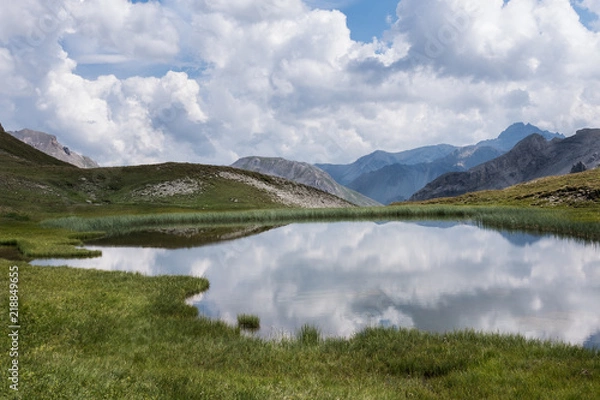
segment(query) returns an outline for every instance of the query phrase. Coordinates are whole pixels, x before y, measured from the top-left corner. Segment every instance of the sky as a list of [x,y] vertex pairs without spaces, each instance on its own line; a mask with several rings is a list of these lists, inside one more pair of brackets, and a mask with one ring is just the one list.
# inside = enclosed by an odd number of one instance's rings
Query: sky
[[600,0],[378,0],[153,0],[134,2],[123,0],[22,0],[0,8],[0,122],[7,130],[36,129],[56,135],[61,142],[107,166],[174,161],[226,165],[248,155],[273,156],[308,162],[348,163],[379,148],[393,152],[439,143],[464,145],[495,137],[513,122],[529,122],[543,129],[570,135],[585,127],[600,127]]

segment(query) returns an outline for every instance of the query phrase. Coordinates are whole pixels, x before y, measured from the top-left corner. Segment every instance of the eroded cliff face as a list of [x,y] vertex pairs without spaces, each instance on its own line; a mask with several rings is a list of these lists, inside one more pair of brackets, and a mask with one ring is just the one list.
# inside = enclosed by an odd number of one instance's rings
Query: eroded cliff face
[[581,162],[588,170],[600,166],[600,129],[585,129],[579,131],[573,136],[563,139],[555,139],[548,141],[540,135],[536,134],[530,136],[521,141],[509,152],[497,158],[463,172],[450,173],[443,175],[431,182],[413,196],[411,200],[425,200],[434,198],[455,196],[470,192],[493,189],[502,189],[520,183],[547,176],[568,174]]
[[43,132],[26,129],[8,133],[25,143],[51,156],[81,168],[96,168],[99,166],[95,161],[88,157],[84,156],[72,151],[66,146],[62,145],[57,139],[57,137]]

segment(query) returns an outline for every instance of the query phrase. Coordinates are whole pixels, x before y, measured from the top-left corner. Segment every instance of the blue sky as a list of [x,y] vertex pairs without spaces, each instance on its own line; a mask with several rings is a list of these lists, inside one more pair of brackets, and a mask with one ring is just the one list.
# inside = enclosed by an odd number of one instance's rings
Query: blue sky
[[581,6],[581,3],[578,1],[571,1],[571,3],[578,14],[582,23],[587,27],[591,29],[594,29],[593,23],[594,24],[598,22],[598,15],[589,11],[587,8]]
[[[396,9],[398,2],[397,0],[382,0],[376,1],[358,0],[339,3],[339,8],[347,17],[347,23],[351,32],[351,36],[354,40],[366,42],[370,42],[373,37],[381,37],[382,33],[390,27],[388,18],[396,19]],[[315,2],[317,6],[320,3]]]
[[[330,1],[316,0],[309,3],[313,6],[318,7],[340,9],[347,17],[347,23],[353,39],[358,41],[369,42],[375,37],[380,38],[383,32],[390,28],[389,19],[396,20],[396,8],[399,2],[398,0],[380,0],[376,1],[368,0],[350,0]],[[598,21],[598,16],[580,5],[580,1],[571,1],[575,10],[579,15],[582,23],[588,27],[593,23]],[[503,0],[505,4],[510,0]],[[133,0],[136,1],[147,1],[145,0]]]
[[347,163],[375,150],[399,151],[439,143],[464,145],[495,137],[513,122],[528,122],[544,129],[569,135],[584,127],[600,127],[600,3],[596,0],[378,0],[172,0],[148,1],[107,0],[32,0],[11,3],[0,10],[0,122],[9,130],[31,128],[54,134],[66,145],[97,160],[102,166],[177,161],[226,164],[248,155],[277,156],[300,161]]

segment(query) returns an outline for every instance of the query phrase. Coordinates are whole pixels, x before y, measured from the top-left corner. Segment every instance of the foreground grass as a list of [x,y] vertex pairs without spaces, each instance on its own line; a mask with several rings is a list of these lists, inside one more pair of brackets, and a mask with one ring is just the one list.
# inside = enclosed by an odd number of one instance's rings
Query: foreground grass
[[[202,279],[190,277],[145,277],[138,274],[57,268],[34,267],[25,263],[0,261],[2,287],[7,288],[9,266],[19,266],[20,325],[20,391],[12,393],[5,378],[0,391],[6,399],[195,399],[218,398],[228,399],[335,398],[379,399],[426,398],[480,398],[495,399],[516,398],[593,399],[600,393],[600,360],[597,352],[571,346],[530,341],[517,337],[465,332],[439,335],[407,330],[368,329],[349,339],[318,339],[318,329],[307,327],[293,341],[267,342],[241,335],[238,329],[197,317],[195,308],[183,304],[186,297],[207,289],[208,283]],[[0,292],[2,308],[8,310],[7,290]],[[7,335],[1,335],[0,345],[4,349],[11,347]],[[3,371],[9,362],[7,351],[2,351]],[[6,313],[2,313],[2,326],[8,326]]]

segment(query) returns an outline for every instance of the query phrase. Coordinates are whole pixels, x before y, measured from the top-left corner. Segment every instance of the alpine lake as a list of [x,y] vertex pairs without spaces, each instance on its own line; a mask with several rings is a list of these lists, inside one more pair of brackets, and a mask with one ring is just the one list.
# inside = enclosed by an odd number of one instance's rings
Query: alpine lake
[[370,326],[410,328],[435,332],[465,330],[523,335],[528,338],[565,342],[591,348],[600,348],[600,248],[598,244],[552,236],[484,229],[468,222],[438,221],[347,222],[305,223],[280,226],[250,226],[206,228],[190,226],[158,229],[88,242],[86,248],[102,250],[100,258],[34,260],[31,264],[46,266],[68,265],[74,267],[137,272],[146,275],[189,275],[208,278],[210,290],[187,300],[204,316],[223,320],[235,326],[239,314],[257,315],[260,319],[260,329],[253,334],[270,340],[293,335],[305,325],[316,327],[323,336],[348,337]]

